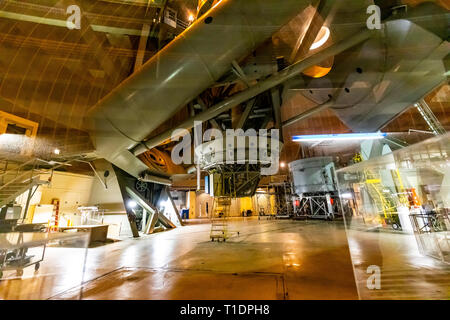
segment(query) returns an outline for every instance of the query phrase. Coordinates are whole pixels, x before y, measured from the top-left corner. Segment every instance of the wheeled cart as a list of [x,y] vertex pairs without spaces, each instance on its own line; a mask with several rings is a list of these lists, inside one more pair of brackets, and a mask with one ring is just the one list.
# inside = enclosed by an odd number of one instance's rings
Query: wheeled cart
[[[4,235],[8,235],[9,239],[15,241],[15,246],[8,248],[0,248],[0,280],[2,277],[4,271],[15,270],[17,275],[22,277],[24,269],[30,266],[34,266],[35,271],[38,271],[40,267],[40,263],[44,260],[46,246],[46,242],[34,242],[28,243],[24,242],[24,233],[10,233]],[[41,253],[37,259],[35,255],[28,255],[28,250],[31,248],[41,248]]]
[[[0,233],[0,280],[3,276],[5,271],[15,270],[18,277],[23,275],[25,268],[33,266],[35,271],[38,271],[44,259],[46,248],[49,242],[68,241],[81,238],[82,237],[87,239],[90,236],[86,233],[74,233],[70,234],[60,233],[34,232],[11,232],[7,233]],[[29,251],[33,251],[31,255]]]

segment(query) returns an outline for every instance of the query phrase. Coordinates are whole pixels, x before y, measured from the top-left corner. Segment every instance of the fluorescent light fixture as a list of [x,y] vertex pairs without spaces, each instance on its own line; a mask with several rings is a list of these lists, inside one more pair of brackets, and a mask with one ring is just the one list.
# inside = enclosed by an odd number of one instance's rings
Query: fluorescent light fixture
[[326,43],[330,36],[330,32],[329,28],[324,26],[324,27],[321,28],[317,37],[314,42],[310,48],[311,51],[320,47]]
[[342,193],[341,196],[343,199],[352,199],[352,194],[350,193]]
[[355,140],[369,140],[382,139],[386,137],[387,133],[378,132],[376,133],[357,133],[335,134],[313,135],[305,135],[293,136],[292,141],[297,142],[320,141],[332,141]]

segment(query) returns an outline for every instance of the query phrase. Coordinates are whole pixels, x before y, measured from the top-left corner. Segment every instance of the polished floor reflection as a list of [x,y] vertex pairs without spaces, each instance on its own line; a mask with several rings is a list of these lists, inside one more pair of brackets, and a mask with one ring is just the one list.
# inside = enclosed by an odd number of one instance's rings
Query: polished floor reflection
[[[361,299],[394,299],[398,300],[433,299],[450,299],[450,266],[436,259],[420,254],[417,245],[414,235],[385,232],[364,232],[352,230],[348,230],[348,236],[352,258],[355,268],[355,274]],[[371,266],[377,266],[381,269],[380,290],[368,290],[367,280],[370,275],[367,270]]]
[[[240,231],[240,236],[230,239],[224,243],[210,242],[209,237],[210,224],[197,224],[135,239],[128,239],[99,247],[88,249],[85,270],[81,264],[83,249],[49,248],[46,260],[37,274],[27,270],[21,280],[13,276],[0,282],[0,297],[6,299],[119,299],[358,299],[358,290],[363,299],[384,298],[408,298],[390,290],[364,290],[363,283],[368,276],[365,272],[365,265],[374,263],[372,258],[380,252],[372,248],[374,236],[386,247],[406,250],[406,254],[383,256],[382,268],[386,268],[386,278],[382,282],[382,286],[392,282],[393,276],[402,279],[404,274],[410,279],[417,275],[421,281],[408,283],[419,292],[424,285],[428,288],[421,298],[437,298],[444,299],[449,287],[446,267],[414,252],[414,248],[408,245],[412,239],[408,236],[351,231],[350,244],[356,268],[357,289],[350,252],[344,225],[340,222],[273,220],[259,220],[252,218],[235,220],[233,228]],[[84,286],[79,285],[84,272]],[[394,285],[405,285],[403,280]]]

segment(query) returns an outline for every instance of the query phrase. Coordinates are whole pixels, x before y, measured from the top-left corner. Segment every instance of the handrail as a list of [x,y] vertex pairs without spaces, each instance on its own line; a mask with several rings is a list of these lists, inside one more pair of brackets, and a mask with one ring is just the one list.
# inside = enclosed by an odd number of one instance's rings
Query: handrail
[[[16,182],[20,179],[26,176],[29,172],[24,170],[22,174],[20,174],[20,168],[22,168],[26,165],[30,164],[30,163],[35,161],[35,159],[34,159],[30,161],[28,161],[17,168],[16,175],[16,176],[6,183],[0,186],[0,190],[2,190],[8,186]],[[35,164],[34,164],[32,169],[30,170],[31,174],[30,180],[34,179],[33,173],[35,170]]]
[[[51,162],[37,158],[34,158],[20,165],[15,171],[16,176],[6,183],[0,186],[0,191],[12,184],[25,177],[30,172],[30,178],[24,181],[31,181],[35,178],[41,174],[49,173],[47,172],[42,172],[37,163],[42,162],[51,165]],[[67,161],[62,163],[58,163],[54,166],[47,170],[51,171],[51,175],[53,175],[53,171],[56,169],[68,164],[68,163],[72,161]],[[26,170],[20,173],[22,169],[26,166],[30,165],[33,164],[32,168],[30,170]],[[6,172],[0,176],[1,177],[8,174],[13,174],[10,172]]]
[[[6,173],[8,168],[8,164],[9,162],[10,161],[6,160],[4,162],[3,160],[4,164],[3,173]],[[1,184],[5,183],[4,182],[4,178],[3,175],[0,176],[1,178]],[[1,160],[0,160],[1,163],[3,161]]]
[[[24,162],[26,163],[23,163],[17,167],[17,172],[19,172],[21,168],[37,160],[35,159],[29,159],[31,160]],[[0,178],[1,177],[5,175],[10,174],[8,171],[3,172],[5,173],[0,174]]]

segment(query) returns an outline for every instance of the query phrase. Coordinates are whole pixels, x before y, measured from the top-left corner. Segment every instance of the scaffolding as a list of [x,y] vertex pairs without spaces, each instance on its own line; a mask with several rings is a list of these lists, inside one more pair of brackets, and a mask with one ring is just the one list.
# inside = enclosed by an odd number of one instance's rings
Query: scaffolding
[[336,215],[340,214],[340,206],[339,197],[335,194],[323,192],[324,193],[305,193],[300,196],[296,201],[295,212],[294,219],[303,219],[307,218],[316,219],[335,220]]
[[293,196],[292,185],[288,182],[273,184],[270,186],[275,196],[275,211],[277,217],[291,217],[294,215]]
[[256,192],[253,198],[253,205],[257,215],[258,215],[258,218],[267,216],[271,216],[272,214],[271,196],[268,185],[265,189],[259,188]]

